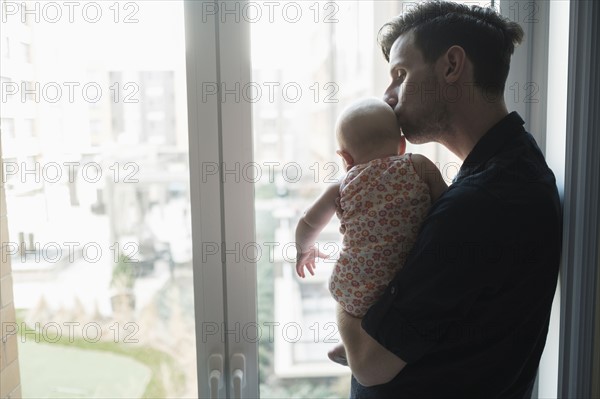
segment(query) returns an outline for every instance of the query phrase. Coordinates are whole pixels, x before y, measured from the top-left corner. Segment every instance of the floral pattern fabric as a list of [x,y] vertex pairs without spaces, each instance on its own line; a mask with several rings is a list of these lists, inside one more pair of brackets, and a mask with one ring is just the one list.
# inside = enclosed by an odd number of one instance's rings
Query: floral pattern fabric
[[357,317],[362,317],[373,303],[382,295],[390,281],[404,264],[406,258],[414,243],[421,224],[431,204],[429,188],[416,172],[409,154],[403,155],[379,159],[353,167],[346,175],[340,187],[340,201],[337,214],[341,222],[340,231],[343,235],[342,250],[329,282],[329,289],[333,297],[349,313]]

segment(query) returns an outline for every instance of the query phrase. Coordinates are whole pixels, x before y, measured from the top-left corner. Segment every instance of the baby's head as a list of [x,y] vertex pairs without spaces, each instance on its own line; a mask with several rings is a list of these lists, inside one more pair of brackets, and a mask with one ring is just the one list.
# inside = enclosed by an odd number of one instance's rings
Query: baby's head
[[[379,158],[400,154],[403,141],[394,111],[388,104],[378,98],[368,98],[356,101],[346,108],[339,117],[336,124],[336,135],[340,149],[339,153],[345,159],[347,164],[361,164]],[[352,162],[344,157],[344,152],[350,155]]]

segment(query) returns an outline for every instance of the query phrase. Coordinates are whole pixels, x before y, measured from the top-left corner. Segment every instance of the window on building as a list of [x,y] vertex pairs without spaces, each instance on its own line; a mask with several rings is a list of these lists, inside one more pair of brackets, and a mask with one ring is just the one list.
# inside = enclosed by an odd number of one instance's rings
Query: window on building
[[8,138],[13,139],[15,138],[15,128],[14,119],[10,118],[1,118],[0,121],[0,129],[4,135]]
[[1,46],[1,57],[5,59],[9,59],[10,57],[10,41],[8,37],[7,36],[3,36],[2,38],[0,48]]
[[[13,75],[24,82],[2,112],[1,127],[4,153],[9,179],[5,187],[9,217],[10,242],[1,249],[10,251],[23,397],[197,397],[194,303],[193,295],[187,135],[183,1],[161,2],[89,2],[71,7],[72,22],[69,18],[69,8],[64,3],[12,3],[14,7],[40,11],[40,19],[29,19],[27,31],[20,23],[21,13],[2,15],[13,28],[10,32],[11,63],[1,62],[2,85]],[[157,146],[147,142],[140,105],[144,91],[143,74],[157,70],[158,85],[169,75],[170,92],[177,101],[177,113],[171,109],[173,140]],[[174,107],[173,102],[157,104],[149,115],[164,121],[164,107]],[[3,57],[8,56],[7,37],[1,42]],[[52,23],[51,19],[58,8],[63,18]],[[114,70],[131,72],[115,76]],[[169,26],[166,33],[155,26]]]

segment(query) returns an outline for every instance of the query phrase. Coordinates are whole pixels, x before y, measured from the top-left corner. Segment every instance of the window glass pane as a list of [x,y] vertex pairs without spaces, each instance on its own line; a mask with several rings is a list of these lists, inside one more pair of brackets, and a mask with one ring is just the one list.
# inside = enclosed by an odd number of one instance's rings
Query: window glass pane
[[[240,15],[251,22],[253,79],[247,90],[241,88],[245,100],[253,102],[254,157],[261,170],[261,179],[256,186],[256,221],[258,241],[275,249],[273,258],[261,257],[258,265],[259,305],[259,322],[266,332],[270,325],[274,335],[264,335],[260,343],[260,369],[261,397],[348,397],[350,381],[348,368],[332,363],[327,357],[327,351],[340,342],[334,315],[335,305],[327,286],[341,241],[338,218],[334,218],[319,236],[319,249],[332,255],[332,259],[319,262],[315,275],[302,279],[297,278],[294,265],[295,251],[293,244],[296,223],[306,208],[315,200],[325,187],[343,174],[342,164],[335,153],[337,149],[333,129],[337,117],[343,108],[360,97],[374,96],[381,97],[389,82],[388,67],[376,42],[376,36],[380,27],[409,4],[395,1],[362,1],[284,2],[270,12],[265,3],[253,3],[255,7]],[[449,183],[461,166],[457,158],[439,144],[429,144],[421,146],[409,146],[407,152],[422,153],[438,164]]]
[[1,127],[10,241],[3,246],[1,255],[10,257],[12,263],[23,398],[55,397],[139,398],[146,397],[197,397],[196,361],[192,274],[183,1],[91,2],[3,2],[2,43],[12,45],[2,51],[2,90]]
[[[293,246],[295,226],[302,213],[332,181],[343,174],[342,164],[335,154],[336,146],[333,129],[336,118],[344,107],[359,97],[372,96],[381,97],[389,82],[388,67],[376,42],[377,32],[384,23],[415,5],[416,1],[362,1],[284,2],[277,8],[269,9],[266,4],[256,2],[246,15],[240,11],[242,17],[251,22],[253,81],[245,99],[253,102],[254,157],[262,169],[261,179],[256,186],[256,221],[258,242],[275,246],[273,259],[262,257],[258,265],[259,295],[259,323],[267,329],[272,325],[274,333],[260,341],[260,369],[261,397],[347,397],[350,381],[348,369],[330,362],[326,352],[339,342],[334,312],[335,303],[328,291],[327,283],[335,261],[325,260],[318,264],[316,275],[301,279],[297,278],[294,266],[295,251]],[[408,143],[407,151],[425,155],[438,166],[446,182],[450,185],[462,162],[444,147],[434,143],[416,146]],[[319,249],[334,256],[340,244],[339,221],[335,217],[318,238]],[[464,4],[499,8],[500,2],[465,0]]]

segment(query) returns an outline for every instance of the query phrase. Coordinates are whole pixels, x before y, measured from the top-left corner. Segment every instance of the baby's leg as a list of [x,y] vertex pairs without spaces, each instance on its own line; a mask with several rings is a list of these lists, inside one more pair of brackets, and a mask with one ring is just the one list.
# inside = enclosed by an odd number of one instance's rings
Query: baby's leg
[[335,347],[327,353],[330,360],[336,363],[346,366],[348,365],[347,361],[345,348],[343,344],[339,344],[339,345]]

